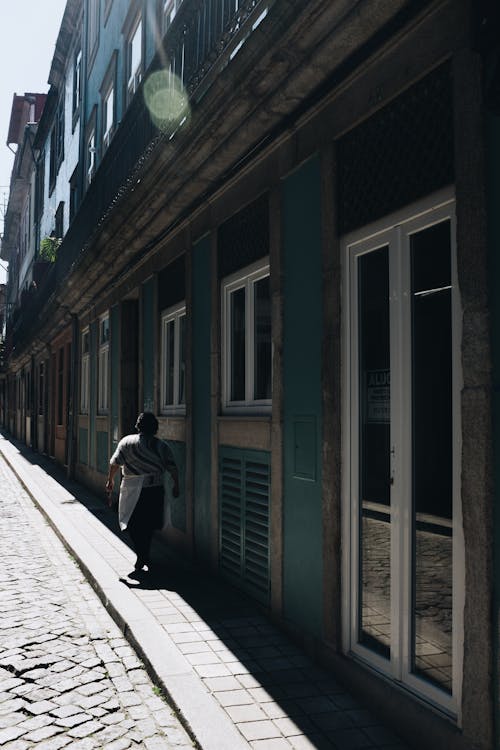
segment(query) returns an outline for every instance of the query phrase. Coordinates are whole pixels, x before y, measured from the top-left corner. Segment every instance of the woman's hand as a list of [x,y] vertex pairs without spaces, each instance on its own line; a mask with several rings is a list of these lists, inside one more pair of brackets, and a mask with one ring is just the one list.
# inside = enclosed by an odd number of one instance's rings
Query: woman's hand
[[110,464],[106,483],[105,487],[106,493],[108,497],[108,506],[112,508],[112,494],[114,486],[114,480],[116,475],[120,468],[118,464]]
[[112,497],[113,487],[114,481],[108,478],[105,487],[106,492],[108,501],[108,506],[111,507],[113,502]]

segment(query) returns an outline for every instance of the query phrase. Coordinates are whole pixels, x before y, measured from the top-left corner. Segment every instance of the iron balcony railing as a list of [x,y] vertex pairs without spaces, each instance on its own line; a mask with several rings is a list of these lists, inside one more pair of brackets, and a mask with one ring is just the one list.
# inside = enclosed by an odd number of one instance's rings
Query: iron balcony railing
[[143,89],[149,74],[167,66],[173,85],[180,80],[192,106],[204,95],[218,74],[227,66],[256,26],[266,14],[274,0],[183,0],[170,26],[164,36],[162,48],[157,54],[122,119],[70,226],[59,248],[56,262],[46,271],[28,305],[23,305],[18,318],[11,326],[13,349],[20,349],[31,337],[38,322],[43,319],[43,309],[53,293],[58,289],[89,246],[93,235],[119,201],[135,185],[139,173],[160,141],[174,137],[171,130],[166,132],[162,125],[154,122],[144,100]]

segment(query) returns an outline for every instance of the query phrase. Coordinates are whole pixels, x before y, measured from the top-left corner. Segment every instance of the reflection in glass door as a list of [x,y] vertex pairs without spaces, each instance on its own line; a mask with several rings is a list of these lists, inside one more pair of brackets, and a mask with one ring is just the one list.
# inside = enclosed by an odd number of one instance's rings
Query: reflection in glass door
[[345,503],[348,544],[348,649],[394,678],[448,710],[456,710],[460,685],[456,670],[460,626],[462,571],[457,566],[457,543],[456,526],[459,507],[460,452],[456,443],[459,432],[457,370],[453,357],[459,349],[457,329],[457,286],[454,280],[453,201],[445,201],[442,205],[345,243],[350,323],[346,350],[348,393],[345,415],[349,446]]
[[389,248],[385,246],[361,256],[358,263],[359,285],[359,402],[360,409],[359,430],[359,490],[359,544],[360,548],[359,585],[359,642],[386,657],[390,655],[391,622],[390,607],[390,387],[389,304]]
[[412,671],[449,693],[452,689],[452,559],[453,529],[452,362],[452,334],[450,221],[445,221],[410,235],[412,305],[412,438],[413,468],[412,505]]

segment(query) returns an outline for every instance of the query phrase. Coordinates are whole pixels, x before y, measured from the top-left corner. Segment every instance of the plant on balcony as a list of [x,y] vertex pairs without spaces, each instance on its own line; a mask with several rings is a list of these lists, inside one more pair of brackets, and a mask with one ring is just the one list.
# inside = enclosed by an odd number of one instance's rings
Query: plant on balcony
[[47,236],[42,239],[40,243],[39,258],[40,260],[52,263],[56,261],[59,246],[61,245],[62,239],[50,236]]

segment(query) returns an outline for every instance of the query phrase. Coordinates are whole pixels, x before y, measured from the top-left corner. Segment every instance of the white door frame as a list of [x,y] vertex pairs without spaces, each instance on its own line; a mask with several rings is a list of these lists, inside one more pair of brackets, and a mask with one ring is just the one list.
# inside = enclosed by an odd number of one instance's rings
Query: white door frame
[[[461,312],[457,275],[454,190],[447,188],[383,219],[343,237],[341,242],[343,323],[342,328],[342,405],[342,640],[343,650],[455,718],[460,725],[461,688],[463,655],[464,550],[461,504],[461,435],[460,398],[462,379],[460,347],[461,337]],[[411,331],[411,300],[409,246],[411,234],[446,220],[450,220],[452,257],[452,296],[453,512],[453,675],[452,695],[448,694],[411,672],[411,555],[407,551],[412,549],[411,498],[411,336],[404,333]],[[359,555],[359,397],[357,381],[359,371],[358,318],[357,259],[366,253],[387,245],[400,248],[399,252],[389,249],[391,408],[391,656],[389,661],[357,642]]]

